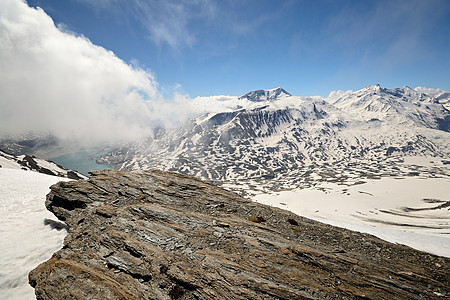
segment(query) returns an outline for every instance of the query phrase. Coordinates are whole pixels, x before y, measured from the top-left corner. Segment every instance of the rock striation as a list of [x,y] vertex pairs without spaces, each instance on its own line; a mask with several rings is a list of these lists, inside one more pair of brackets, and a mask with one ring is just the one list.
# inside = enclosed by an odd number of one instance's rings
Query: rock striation
[[450,297],[449,259],[417,251],[405,246],[388,243],[372,236],[334,227],[297,216],[293,213],[252,202],[234,193],[185,175],[160,171],[124,172],[110,170],[92,173],[90,180],[62,182],[52,186],[46,201],[47,208],[68,225],[69,233],[64,242],[63,248],[29,274],[29,282],[35,289],[37,299],[315,299],[415,299]]

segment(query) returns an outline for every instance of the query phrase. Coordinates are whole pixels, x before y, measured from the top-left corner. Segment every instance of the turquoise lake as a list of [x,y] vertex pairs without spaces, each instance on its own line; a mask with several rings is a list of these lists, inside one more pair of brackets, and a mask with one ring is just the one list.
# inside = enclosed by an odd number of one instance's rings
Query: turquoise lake
[[96,159],[91,157],[92,153],[88,151],[83,151],[74,153],[67,154],[52,158],[49,159],[62,166],[69,169],[75,170],[89,177],[89,171],[95,171],[107,169],[112,169],[108,165],[96,163]]

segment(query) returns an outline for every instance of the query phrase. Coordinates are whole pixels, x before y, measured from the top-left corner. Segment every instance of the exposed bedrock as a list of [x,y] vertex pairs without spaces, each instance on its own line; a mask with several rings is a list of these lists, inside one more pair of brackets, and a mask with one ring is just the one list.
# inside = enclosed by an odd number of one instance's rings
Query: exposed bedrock
[[304,299],[350,299],[354,298],[389,299],[410,298],[424,299],[450,297],[449,259],[417,251],[407,247],[386,242],[372,236],[334,227],[303,218],[289,212],[252,202],[234,193],[185,175],[159,171],[121,172],[112,170],[97,172],[88,180],[61,182],[51,187],[46,203],[47,208],[68,225],[69,229],[63,248],[29,274],[30,283],[35,289],[37,299]]

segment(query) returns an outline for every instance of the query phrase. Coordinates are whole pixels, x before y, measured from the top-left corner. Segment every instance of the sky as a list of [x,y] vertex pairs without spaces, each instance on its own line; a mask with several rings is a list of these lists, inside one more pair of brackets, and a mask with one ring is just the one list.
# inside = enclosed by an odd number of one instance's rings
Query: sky
[[252,90],[280,87],[297,96],[326,96],[333,90],[357,90],[375,83],[387,88],[422,86],[450,91],[450,0],[375,0],[371,1],[345,0],[271,0],[176,0],[0,0],[0,135],[33,132],[53,135],[63,139],[102,141],[126,139],[144,136],[157,124],[176,125],[199,110],[188,103],[198,96],[227,95],[240,96]]
[[151,72],[162,88],[171,91],[175,89],[192,97],[218,95],[241,95],[251,90],[272,88],[281,86],[295,96],[327,96],[331,90],[357,90],[369,85],[378,83],[385,87],[422,86],[450,90],[450,2],[446,0],[389,0],[383,1],[345,0],[244,0],[217,1],[211,0],[64,0],[28,0],[29,5],[42,7],[61,28],[85,36],[95,44],[112,51],[128,64],[135,64]]

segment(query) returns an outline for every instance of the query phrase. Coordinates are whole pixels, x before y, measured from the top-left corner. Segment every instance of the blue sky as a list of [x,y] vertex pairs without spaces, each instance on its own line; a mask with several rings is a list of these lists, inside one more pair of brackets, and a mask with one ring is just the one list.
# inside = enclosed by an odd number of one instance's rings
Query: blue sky
[[450,90],[450,1],[426,0],[379,1],[335,0],[325,1],[238,0],[224,1],[194,0],[190,1],[118,0],[28,0],[29,6],[40,6],[61,29],[85,36],[94,43],[112,51],[126,62],[151,71],[162,90],[170,92],[175,89],[192,97],[223,94],[240,95],[250,90],[281,86],[293,94],[304,96],[317,95],[326,96],[332,90],[360,89],[367,85],[379,83],[384,87],[421,86]]

